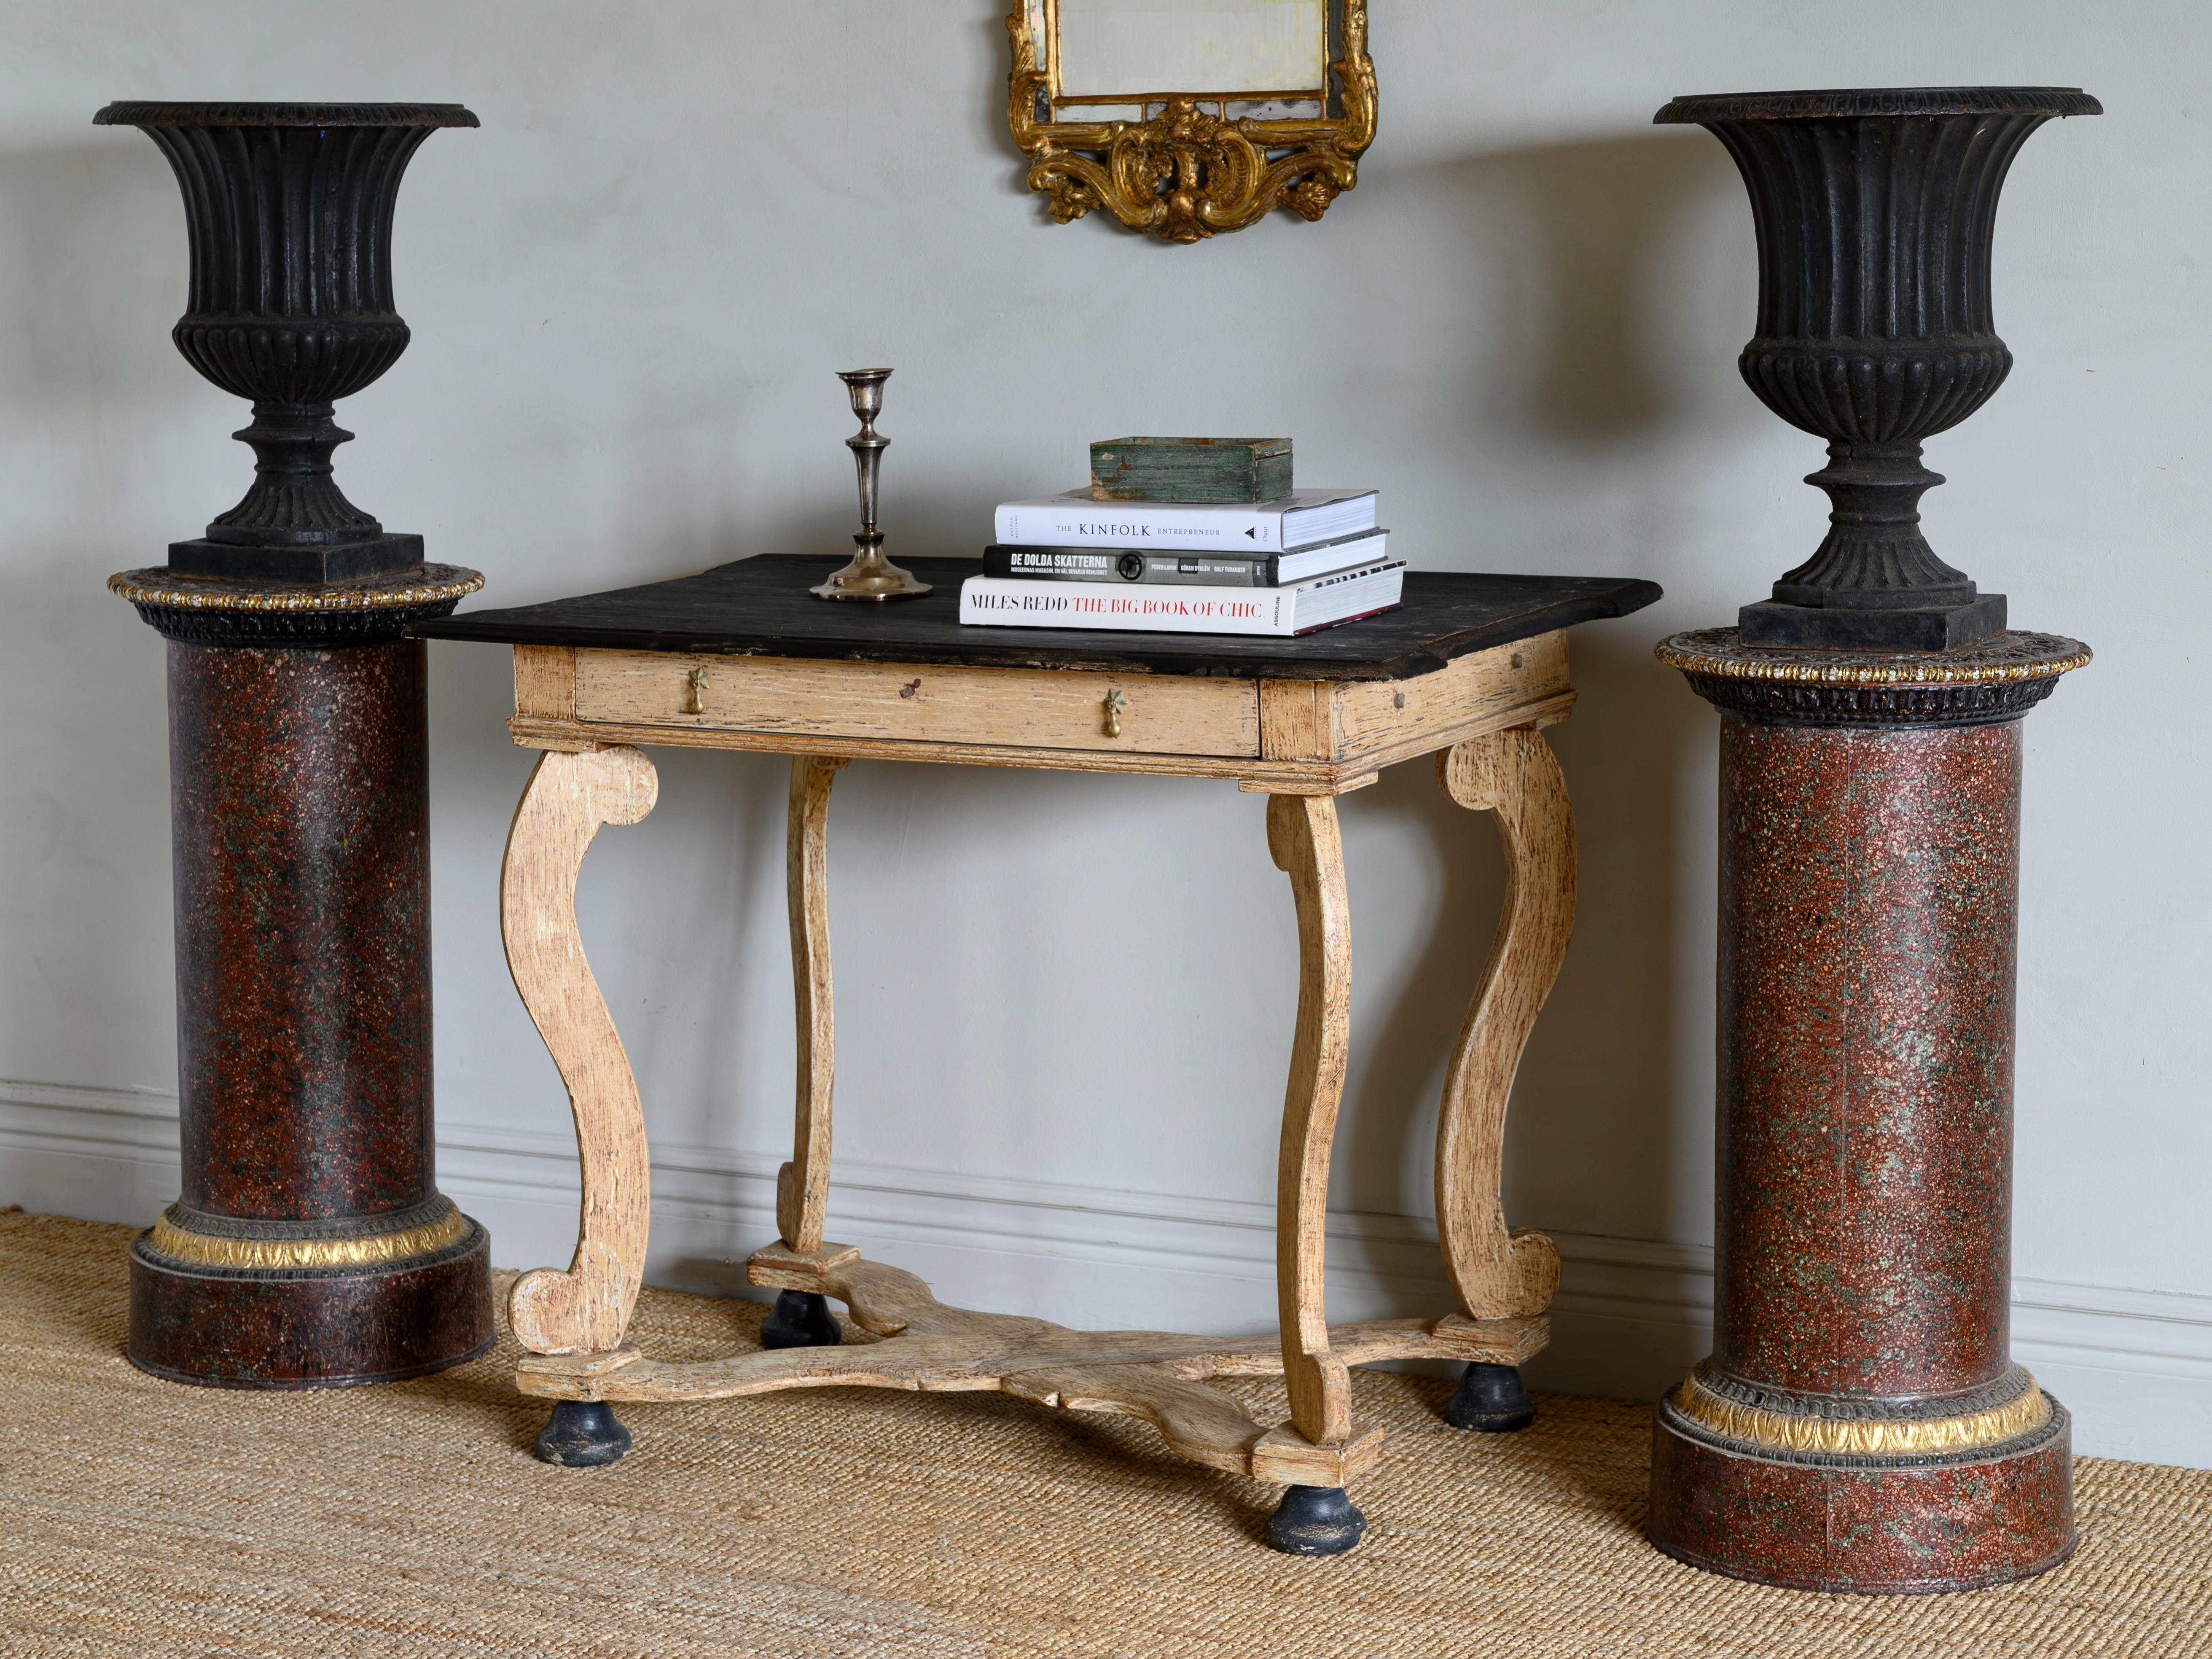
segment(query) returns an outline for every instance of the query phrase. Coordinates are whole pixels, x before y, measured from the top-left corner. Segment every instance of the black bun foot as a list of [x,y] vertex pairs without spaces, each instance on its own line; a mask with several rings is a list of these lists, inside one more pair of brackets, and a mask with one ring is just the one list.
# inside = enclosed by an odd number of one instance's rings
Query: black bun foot
[[1455,1394],[1444,1407],[1443,1416],[1452,1425],[1465,1430],[1489,1432],[1508,1432],[1524,1429],[1534,1420],[1536,1411],[1516,1367],[1477,1363],[1470,1364]]
[[771,1313],[764,1319],[759,1333],[763,1347],[769,1349],[837,1346],[841,1340],[840,1327],[825,1295],[787,1290],[781,1291]]
[[579,1468],[604,1466],[619,1461],[632,1447],[632,1436],[605,1401],[556,1401],[550,1419],[536,1437],[533,1449],[538,1459],[556,1466]]
[[1267,1524],[1267,1537],[1274,1547],[1287,1553],[1316,1556],[1334,1555],[1350,1551],[1360,1541],[1367,1527],[1363,1513],[1351,1503],[1344,1489],[1294,1486],[1290,1486]]

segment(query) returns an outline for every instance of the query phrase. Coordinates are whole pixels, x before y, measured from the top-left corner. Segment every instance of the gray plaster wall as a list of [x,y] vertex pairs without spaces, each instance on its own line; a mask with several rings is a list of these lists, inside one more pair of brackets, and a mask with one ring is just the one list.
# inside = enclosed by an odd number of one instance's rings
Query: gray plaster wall
[[[1509,1218],[1560,1234],[1569,1267],[1544,1386],[1649,1398],[1702,1352],[1710,1297],[1715,717],[1649,654],[1662,633],[1727,621],[1820,537],[1820,445],[1765,412],[1734,368],[1753,320],[1754,250],[1743,188],[1711,136],[1648,124],[1672,94],[1844,84],[2081,83],[2112,112],[2045,129],[2015,166],[1998,224],[1996,315],[2019,366],[1987,410],[1931,446],[1930,538],[2033,627],[2084,637],[2100,655],[2029,720],[2020,988],[2017,1237],[2021,1353],[2075,1409],[2083,1449],[2212,1464],[2212,1231],[2205,1228],[2206,725],[2195,653],[2206,599],[2212,159],[2201,83],[2212,14],[2189,3],[1638,2],[1375,0],[1382,129],[1357,187],[1314,227],[1288,216],[1191,248],[1047,217],[1004,131],[1006,41],[995,0],[296,3],[0,4],[0,1201],[143,1223],[174,1194],[174,1060],[161,643],[101,586],[231,504],[247,482],[243,406],[198,380],[168,344],[187,267],[177,189],[148,141],[88,123],[114,97],[464,100],[484,126],[430,139],[402,191],[393,258],[414,347],[380,385],[343,405],[339,478],[356,501],[489,579],[483,602],[508,605],[676,575],[760,551],[841,553],[854,516],[841,367],[890,363],[884,513],[894,554],[975,552],[996,501],[1079,483],[1088,441],[1130,432],[1291,434],[1302,482],[1378,486],[1396,550],[1419,567],[1649,576],[1664,604],[1574,636],[1577,714],[1553,734],[1581,816],[1583,905],[1574,950],[1520,1074],[1509,1144]],[[858,763],[839,781],[830,834],[842,1060],[830,1232],[932,1274],[945,1296],[1080,1322],[1255,1329],[1273,1322],[1267,1227],[1296,969],[1288,888],[1265,854],[1261,801],[1221,783]],[[640,1076],[656,1150],[655,1279],[736,1293],[744,1253],[771,1237],[769,1179],[787,1144],[792,1015],[782,896],[781,763],[668,750],[655,815],[602,838],[582,883],[585,933]],[[1494,834],[1409,766],[1343,804],[1355,919],[1355,1048],[1334,1184],[1333,1314],[1443,1311],[1427,1156],[1443,1060],[1486,949],[1502,884]],[[495,892],[503,832],[531,759],[507,744],[505,653],[448,643],[432,647],[438,1105],[446,1187],[492,1226],[501,1265],[566,1261],[574,1212],[563,1097],[503,969]]]

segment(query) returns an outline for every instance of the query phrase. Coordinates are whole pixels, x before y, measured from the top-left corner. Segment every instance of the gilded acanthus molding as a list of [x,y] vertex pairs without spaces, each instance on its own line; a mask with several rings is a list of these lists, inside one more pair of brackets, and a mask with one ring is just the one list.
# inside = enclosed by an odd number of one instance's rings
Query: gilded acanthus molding
[[2051,1404],[2030,1376],[2021,1392],[2002,1404],[1960,1415],[1944,1417],[1814,1416],[1765,1409],[1729,1398],[1714,1389],[1699,1366],[1673,1393],[1669,1402],[1681,1415],[1718,1436],[1787,1452],[1832,1455],[1911,1456],[1948,1455],[2005,1443],[2042,1425],[2051,1417]]
[[170,1210],[162,1212],[147,1237],[149,1249],[171,1260],[227,1269],[327,1269],[375,1266],[446,1249],[469,1237],[472,1223],[447,1200],[441,1213],[432,1220],[393,1231],[327,1236],[239,1236],[210,1233],[179,1224]]
[[1014,57],[1009,80],[1008,125],[1015,143],[1032,158],[1026,180],[1032,190],[1046,195],[1054,219],[1064,224],[1103,207],[1125,226],[1182,244],[1252,225],[1277,207],[1287,207],[1310,222],[1318,221],[1336,196],[1357,185],[1357,160],[1374,140],[1376,114],[1376,75],[1366,49],[1366,0],[1342,0],[1340,58],[1331,64],[1340,114],[1304,118],[1225,118],[1200,106],[1221,100],[1170,94],[1151,118],[1084,123],[1038,118],[1038,107],[1052,92],[1024,8],[1006,17]]

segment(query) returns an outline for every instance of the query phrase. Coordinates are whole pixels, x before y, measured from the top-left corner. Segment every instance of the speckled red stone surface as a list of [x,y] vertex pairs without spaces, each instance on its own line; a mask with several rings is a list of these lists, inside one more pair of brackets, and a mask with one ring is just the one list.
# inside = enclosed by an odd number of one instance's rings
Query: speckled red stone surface
[[[2026,1384],[2008,1366],[2010,1171],[2021,731],[2018,719],[1960,726],[1781,725],[1728,714],[1723,717],[1715,1374],[1750,1403],[1796,1418],[1960,1416]],[[2069,1431],[2056,1404],[2051,1424],[1962,1460],[1798,1455],[1698,1429],[1663,1407],[1656,1430],[1650,1538],[1670,1553],[1730,1575],[1796,1587],[1886,1592],[1965,1588],[2043,1571],[2072,1547]]]
[[2021,724],[1884,731],[1769,726],[1728,717],[1723,722],[1716,1364],[1728,1373],[1786,1389],[1870,1397],[1958,1392],[1997,1379],[2008,1360],[2009,1206]]
[[1816,1466],[1733,1453],[1655,1425],[1652,1496],[1648,1535],[1667,1553],[1710,1571],[1788,1588],[1857,1593],[1910,1594],[1971,1589],[2029,1577],[2058,1565],[2076,1545],[2071,1487],[2070,1427],[2060,1408],[2057,1431],[2030,1449],[1987,1459],[1912,1467]]
[[215,1215],[302,1220],[397,1212],[430,1198],[433,1182],[425,646],[398,641],[362,648],[262,649],[170,643],[171,751],[185,1205]]
[[[174,1223],[187,1231],[223,1231],[226,1222],[336,1237],[435,1206],[431,1085],[425,647],[395,639],[371,646],[266,647],[171,642],[168,648],[183,1184]],[[163,1374],[259,1387],[357,1379],[458,1361],[490,1339],[489,1290],[481,1228],[474,1243],[371,1269],[204,1273],[140,1245],[134,1249],[131,1358]]]
[[319,1389],[394,1381],[444,1369],[485,1352],[496,1336],[489,1277],[489,1236],[473,1223],[461,1242],[433,1255],[370,1270],[312,1273],[197,1272],[149,1251],[143,1234],[130,1250],[131,1361],[142,1369],[174,1380],[212,1386],[264,1389]]

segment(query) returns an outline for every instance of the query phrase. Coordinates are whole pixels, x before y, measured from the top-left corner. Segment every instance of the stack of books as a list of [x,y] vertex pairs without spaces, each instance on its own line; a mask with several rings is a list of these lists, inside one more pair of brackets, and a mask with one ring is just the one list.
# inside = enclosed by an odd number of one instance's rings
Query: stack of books
[[[1291,489],[1273,500],[1191,500],[1127,499],[1144,482],[1129,483],[1126,462],[1113,475],[1119,499],[1101,499],[1101,484],[1043,499],[1004,502],[995,510],[995,541],[985,549],[982,574],[962,583],[959,620],[975,625],[1290,635],[1347,623],[1398,605],[1405,562],[1387,557],[1387,532],[1377,526],[1375,490]],[[1121,440],[1093,447],[1094,480],[1102,476],[1099,453],[1140,444],[1224,445],[1276,442],[1283,451],[1277,489],[1287,486],[1289,444],[1285,441]],[[1180,477],[1166,486],[1193,495],[1204,486]]]

